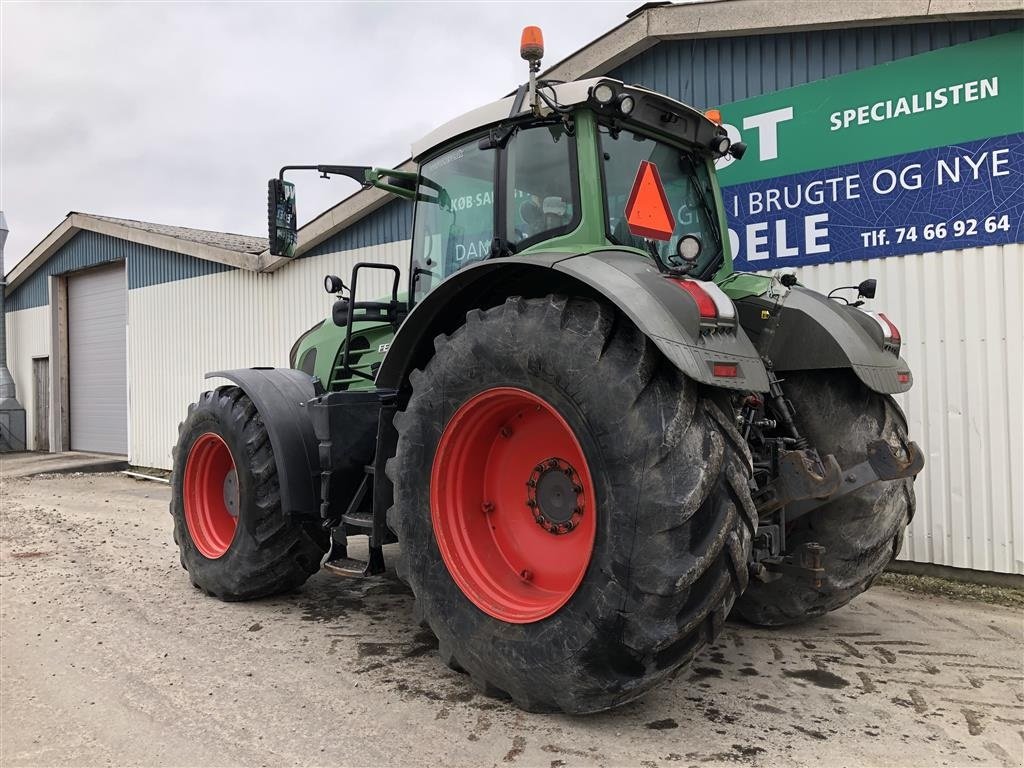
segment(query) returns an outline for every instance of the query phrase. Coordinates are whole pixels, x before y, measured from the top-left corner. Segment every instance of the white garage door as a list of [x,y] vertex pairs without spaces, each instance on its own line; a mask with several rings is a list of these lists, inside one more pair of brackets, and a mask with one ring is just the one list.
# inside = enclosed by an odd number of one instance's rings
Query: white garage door
[[126,455],[128,429],[126,342],[127,292],[124,262],[70,276],[68,280],[68,328],[70,396],[70,446],[72,450],[90,451]]

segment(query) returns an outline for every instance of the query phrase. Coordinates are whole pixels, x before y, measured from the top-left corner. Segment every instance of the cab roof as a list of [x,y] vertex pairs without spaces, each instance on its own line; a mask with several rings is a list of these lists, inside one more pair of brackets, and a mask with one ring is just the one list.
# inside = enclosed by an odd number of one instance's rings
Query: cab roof
[[[675,114],[691,118],[694,122],[694,138],[713,135],[718,126],[709,120],[697,109],[651,90],[604,77],[539,86],[559,106],[572,107],[587,103],[593,88],[600,83],[610,84],[618,91],[627,91],[636,97],[657,101],[659,108],[669,109]],[[512,118],[529,114],[531,109],[528,99],[524,98],[517,113],[512,113],[518,95],[514,94],[470,111],[443,124],[412,145],[412,158],[417,161],[430,151],[460,136],[469,134]],[[552,114],[552,110],[542,102],[541,115]]]

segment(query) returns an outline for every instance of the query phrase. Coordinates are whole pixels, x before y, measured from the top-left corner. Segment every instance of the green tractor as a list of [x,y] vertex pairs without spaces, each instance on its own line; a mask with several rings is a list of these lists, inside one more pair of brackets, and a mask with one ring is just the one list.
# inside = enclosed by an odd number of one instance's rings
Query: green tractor
[[[793,279],[734,272],[714,161],[743,155],[714,117],[647,89],[604,78],[564,83],[539,80],[540,36],[528,27],[522,52],[530,66],[529,80],[515,94],[446,123],[413,147],[416,172],[351,166],[315,166],[323,174],[343,174],[415,202],[409,266],[357,263],[347,283],[328,275],[324,286],[336,297],[333,314],[295,342],[289,368],[216,371],[233,383],[203,394],[182,423],[174,460],[171,509],[182,562],[195,586],[222,600],[246,600],[295,589],[325,565],[366,576],[385,571],[383,545],[399,542],[395,571],[414,593],[417,618],[436,634],[442,662],[469,675],[479,689],[533,711],[594,712],[629,702],[675,674],[719,634],[730,611],[757,625],[785,625],[827,613],[865,591],[899,550],[914,509],[913,480],[924,461],[892,396],[912,386],[896,327],[885,317],[806,289]],[[291,256],[296,240],[294,189],[283,174],[269,183],[272,253]],[[391,283],[389,295],[367,299],[356,293],[372,274]],[[366,562],[348,559],[347,536],[368,535]],[[870,279],[859,293],[873,296]]]

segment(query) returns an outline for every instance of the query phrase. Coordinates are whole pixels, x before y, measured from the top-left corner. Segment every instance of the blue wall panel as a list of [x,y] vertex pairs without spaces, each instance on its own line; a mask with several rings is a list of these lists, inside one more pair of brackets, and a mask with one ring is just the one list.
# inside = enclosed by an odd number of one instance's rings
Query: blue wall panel
[[33,273],[6,298],[5,311],[15,311],[49,304],[48,281],[50,276],[59,275],[110,262],[123,260],[127,261],[128,287],[134,288],[228,270],[232,267],[88,231],[80,231]]
[[128,287],[132,289],[232,270],[231,266],[153,247],[123,241],[119,241],[128,254]]
[[962,43],[1021,29],[1024,25],[1021,20],[993,20],[970,22],[941,22],[881,27],[869,27],[725,38],[704,38],[663,42],[607,73],[610,77],[645,86],[700,108],[713,107]]
[[306,252],[300,258],[315,256],[408,239],[411,237],[413,204],[409,201],[398,199],[389,203]]

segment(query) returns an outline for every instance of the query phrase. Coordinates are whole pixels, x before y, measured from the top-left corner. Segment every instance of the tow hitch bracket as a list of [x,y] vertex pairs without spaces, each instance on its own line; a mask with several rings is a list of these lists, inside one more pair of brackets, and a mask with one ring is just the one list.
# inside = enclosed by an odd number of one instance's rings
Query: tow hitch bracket
[[812,448],[781,452],[778,461],[778,473],[776,479],[756,492],[754,498],[759,518],[799,500],[809,499],[822,504],[840,488],[843,476],[837,461],[831,454],[821,458]]
[[836,489],[824,497],[796,499],[787,506],[785,513],[787,522],[803,516],[823,505],[842,497],[876,481],[887,481],[916,476],[924,466],[924,459],[920,448],[914,441],[907,442],[896,448],[885,440],[876,440],[867,446],[867,459],[849,469],[842,470],[840,482]]

